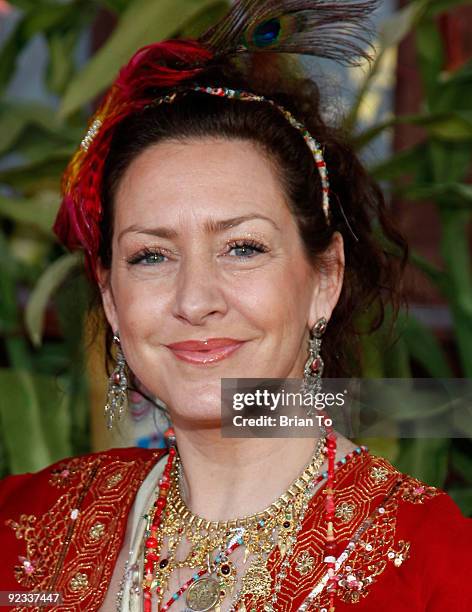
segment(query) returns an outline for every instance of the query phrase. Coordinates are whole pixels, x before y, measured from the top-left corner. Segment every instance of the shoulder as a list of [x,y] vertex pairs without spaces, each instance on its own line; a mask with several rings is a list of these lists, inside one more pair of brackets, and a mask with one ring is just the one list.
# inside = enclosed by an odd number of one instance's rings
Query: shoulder
[[59,492],[71,484],[80,480],[82,482],[96,472],[99,466],[103,471],[116,466],[126,468],[130,471],[150,462],[155,463],[159,458],[167,453],[167,449],[144,449],[135,447],[117,448],[62,459],[36,472],[8,476],[0,481],[0,508],[4,509],[11,503],[17,502],[25,497],[31,502],[31,494],[36,490],[40,490],[43,499],[48,497],[48,493]]
[[[168,453],[165,449],[153,450],[137,448],[121,448],[63,459],[37,472],[8,477],[0,482],[0,545],[2,549],[2,565],[0,575],[2,585],[18,590],[18,586],[37,590],[46,589],[57,572],[56,586],[66,588],[69,583],[75,587],[77,575],[86,575],[91,594],[95,587],[92,579],[80,564],[87,558],[88,567],[101,567],[95,578],[108,577],[121,545],[129,511],[139,487],[154,466]],[[72,595],[84,598],[85,588]]]
[[447,609],[463,612],[472,610],[472,584],[467,577],[470,565],[468,557],[472,544],[472,520],[464,517],[460,509],[446,492],[400,471],[384,458],[365,452],[356,454],[339,469],[336,481],[336,496],[335,529],[338,535],[340,550],[346,558],[338,577],[338,595],[343,604],[362,603],[360,609],[408,610],[426,612],[441,612]]
[[471,538],[472,519],[465,517],[453,499],[442,489],[428,484],[413,476],[401,472],[387,460],[379,456],[368,454],[359,479],[366,484],[366,494],[372,496],[378,489],[384,496],[384,505],[388,504],[390,499],[395,500],[398,516],[399,528],[401,526],[417,539],[423,538],[436,531],[437,541],[448,537],[460,530],[465,530],[464,535]]
[[[453,609],[457,612],[464,612],[472,610],[472,585],[469,578],[470,568],[470,551],[472,547],[472,519],[465,517],[456,503],[444,490],[431,486],[412,476],[400,472],[385,459],[373,456],[370,470],[376,469],[376,478],[381,481],[384,469],[398,478],[398,485],[392,485],[390,491],[396,489],[392,496],[392,503],[396,515],[391,523],[395,528],[394,545],[387,554],[396,566],[401,568],[401,573],[406,583],[413,579],[417,595],[428,612],[439,612],[446,609]],[[388,509],[389,501],[384,505]]]

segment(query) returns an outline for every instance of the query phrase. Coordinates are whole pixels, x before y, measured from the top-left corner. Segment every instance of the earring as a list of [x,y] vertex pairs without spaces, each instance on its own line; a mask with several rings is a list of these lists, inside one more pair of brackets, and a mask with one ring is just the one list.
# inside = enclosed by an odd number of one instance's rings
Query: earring
[[[304,375],[302,388],[302,392],[311,394],[314,396],[321,391],[321,378],[324,366],[324,362],[320,355],[321,339],[326,330],[327,325],[327,321],[325,317],[321,317],[315,324],[310,331],[309,348],[309,355],[304,367]],[[312,407],[310,407],[307,416],[312,415]]]
[[113,342],[117,345],[116,360],[116,365],[114,370],[109,379],[108,384],[107,402],[105,406],[104,412],[107,422],[107,428],[111,431],[115,420],[118,421],[126,410],[128,405],[128,397],[127,393],[128,381],[126,374],[126,361],[121,346],[121,342],[117,331],[113,338]]

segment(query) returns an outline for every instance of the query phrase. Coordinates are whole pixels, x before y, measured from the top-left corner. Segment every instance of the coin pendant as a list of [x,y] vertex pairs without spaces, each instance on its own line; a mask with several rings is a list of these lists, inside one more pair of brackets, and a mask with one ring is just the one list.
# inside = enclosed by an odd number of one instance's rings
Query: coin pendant
[[206,612],[212,609],[219,603],[220,593],[220,586],[218,581],[210,576],[205,577],[201,577],[191,585],[187,591],[186,598],[187,607],[193,612]]

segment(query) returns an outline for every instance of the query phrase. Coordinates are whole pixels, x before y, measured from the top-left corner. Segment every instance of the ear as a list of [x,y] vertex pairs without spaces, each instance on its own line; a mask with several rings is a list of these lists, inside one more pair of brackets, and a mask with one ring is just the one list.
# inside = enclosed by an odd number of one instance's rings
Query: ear
[[340,232],[336,231],[333,235],[331,242],[328,248],[321,256],[320,263],[317,270],[316,281],[313,293],[309,316],[309,322],[310,330],[319,318],[324,317],[329,321],[333,311],[339,299],[343,283],[345,263],[343,238]]
[[104,311],[108,322],[114,332],[119,330],[118,320],[111,282],[111,270],[103,267],[100,261],[96,264],[96,274],[101,294]]

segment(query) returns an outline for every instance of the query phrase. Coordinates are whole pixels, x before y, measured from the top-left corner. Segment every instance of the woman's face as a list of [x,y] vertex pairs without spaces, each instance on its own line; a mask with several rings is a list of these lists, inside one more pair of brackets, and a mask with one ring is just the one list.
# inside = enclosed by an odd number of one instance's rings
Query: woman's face
[[[342,282],[343,248],[340,233],[335,234],[330,251],[340,264],[323,271],[314,269],[305,258],[295,219],[290,212],[275,169],[259,149],[249,141],[206,138],[187,142],[166,141],[145,150],[126,170],[116,191],[112,265],[110,271],[98,268],[107,318],[114,331],[119,331],[124,354],[130,368],[147,389],[166,403],[175,422],[191,421],[220,422],[221,378],[301,378],[308,351],[309,328],[322,316],[329,318],[339,296]],[[195,345],[175,347],[169,345],[197,340]],[[210,352],[208,345],[197,343],[214,339]]]

